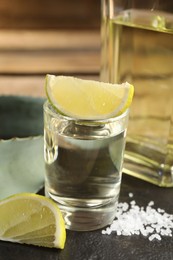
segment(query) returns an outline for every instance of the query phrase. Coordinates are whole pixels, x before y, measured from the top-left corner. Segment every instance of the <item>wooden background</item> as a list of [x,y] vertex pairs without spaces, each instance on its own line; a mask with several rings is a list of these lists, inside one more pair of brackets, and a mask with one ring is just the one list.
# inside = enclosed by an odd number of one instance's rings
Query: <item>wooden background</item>
[[45,94],[43,89],[45,73],[57,74],[73,75],[81,77],[98,78],[100,66],[100,0],[75,0],[71,1],[67,0],[0,0],[0,95],[5,94],[44,96]]
[[100,4],[100,0],[72,0],[74,1],[66,0],[0,0],[0,28],[13,29],[53,29],[88,29],[99,28]]

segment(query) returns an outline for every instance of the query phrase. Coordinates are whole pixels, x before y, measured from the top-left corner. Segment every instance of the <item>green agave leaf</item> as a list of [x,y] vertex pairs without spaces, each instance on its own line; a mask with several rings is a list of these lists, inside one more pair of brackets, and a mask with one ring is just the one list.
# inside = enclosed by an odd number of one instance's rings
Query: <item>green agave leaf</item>
[[45,171],[44,162],[44,157],[43,153],[44,149],[43,136],[36,136],[38,137],[19,138],[15,138],[8,140],[1,140],[0,143],[0,199],[4,198],[11,195],[22,192],[31,192],[35,193],[39,191],[43,187],[44,183],[44,175]]
[[24,96],[0,96],[0,137],[2,139],[8,139],[14,137],[18,137],[22,138],[26,137],[43,135],[43,105],[46,99],[42,98],[36,98]]

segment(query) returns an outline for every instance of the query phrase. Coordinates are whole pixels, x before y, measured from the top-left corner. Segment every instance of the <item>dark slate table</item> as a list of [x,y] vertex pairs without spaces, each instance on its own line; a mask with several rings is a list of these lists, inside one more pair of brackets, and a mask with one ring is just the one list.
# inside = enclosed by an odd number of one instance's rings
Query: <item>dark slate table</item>
[[[0,241],[0,260],[43,260],[41,259],[50,260],[127,260],[173,260],[173,237],[163,237],[161,241],[156,240],[150,241],[146,237],[134,235],[135,236],[117,236],[114,232],[110,235],[102,235],[100,230],[89,232],[79,232],[67,231],[67,238],[64,250],[44,248],[5,242]],[[129,194],[131,191],[134,195],[133,198],[139,206],[143,206],[147,205],[149,201],[154,200],[156,209],[158,207],[165,209],[166,212],[173,214],[173,205],[172,201],[173,195],[173,188],[161,188],[124,174],[122,184],[120,198],[121,202],[130,202]]]

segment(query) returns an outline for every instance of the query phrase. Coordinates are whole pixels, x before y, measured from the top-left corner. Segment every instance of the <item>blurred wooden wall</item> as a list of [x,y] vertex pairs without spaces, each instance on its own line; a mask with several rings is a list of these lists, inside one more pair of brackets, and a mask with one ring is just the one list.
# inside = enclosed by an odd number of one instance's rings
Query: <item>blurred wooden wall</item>
[[0,29],[67,29],[98,29],[100,22],[100,0],[0,0]]

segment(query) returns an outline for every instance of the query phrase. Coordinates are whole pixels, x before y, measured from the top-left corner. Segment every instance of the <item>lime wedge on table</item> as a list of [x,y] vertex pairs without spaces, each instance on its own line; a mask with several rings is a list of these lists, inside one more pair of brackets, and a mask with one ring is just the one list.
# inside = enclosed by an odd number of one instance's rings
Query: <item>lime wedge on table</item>
[[100,82],[92,80],[86,80],[73,77],[66,76],[62,76],[46,75],[45,87],[47,96],[50,102],[54,108],[58,110],[62,114],[71,117],[79,119],[86,119],[91,120],[104,119],[116,116],[122,114],[130,105],[132,101],[134,90],[134,86],[126,82],[122,84],[113,84]]
[[30,193],[21,193],[12,196],[0,201],[0,240],[22,243],[30,244],[39,246],[60,248],[63,249],[65,244],[66,236],[65,226],[63,218],[59,209],[56,204],[46,197]]

